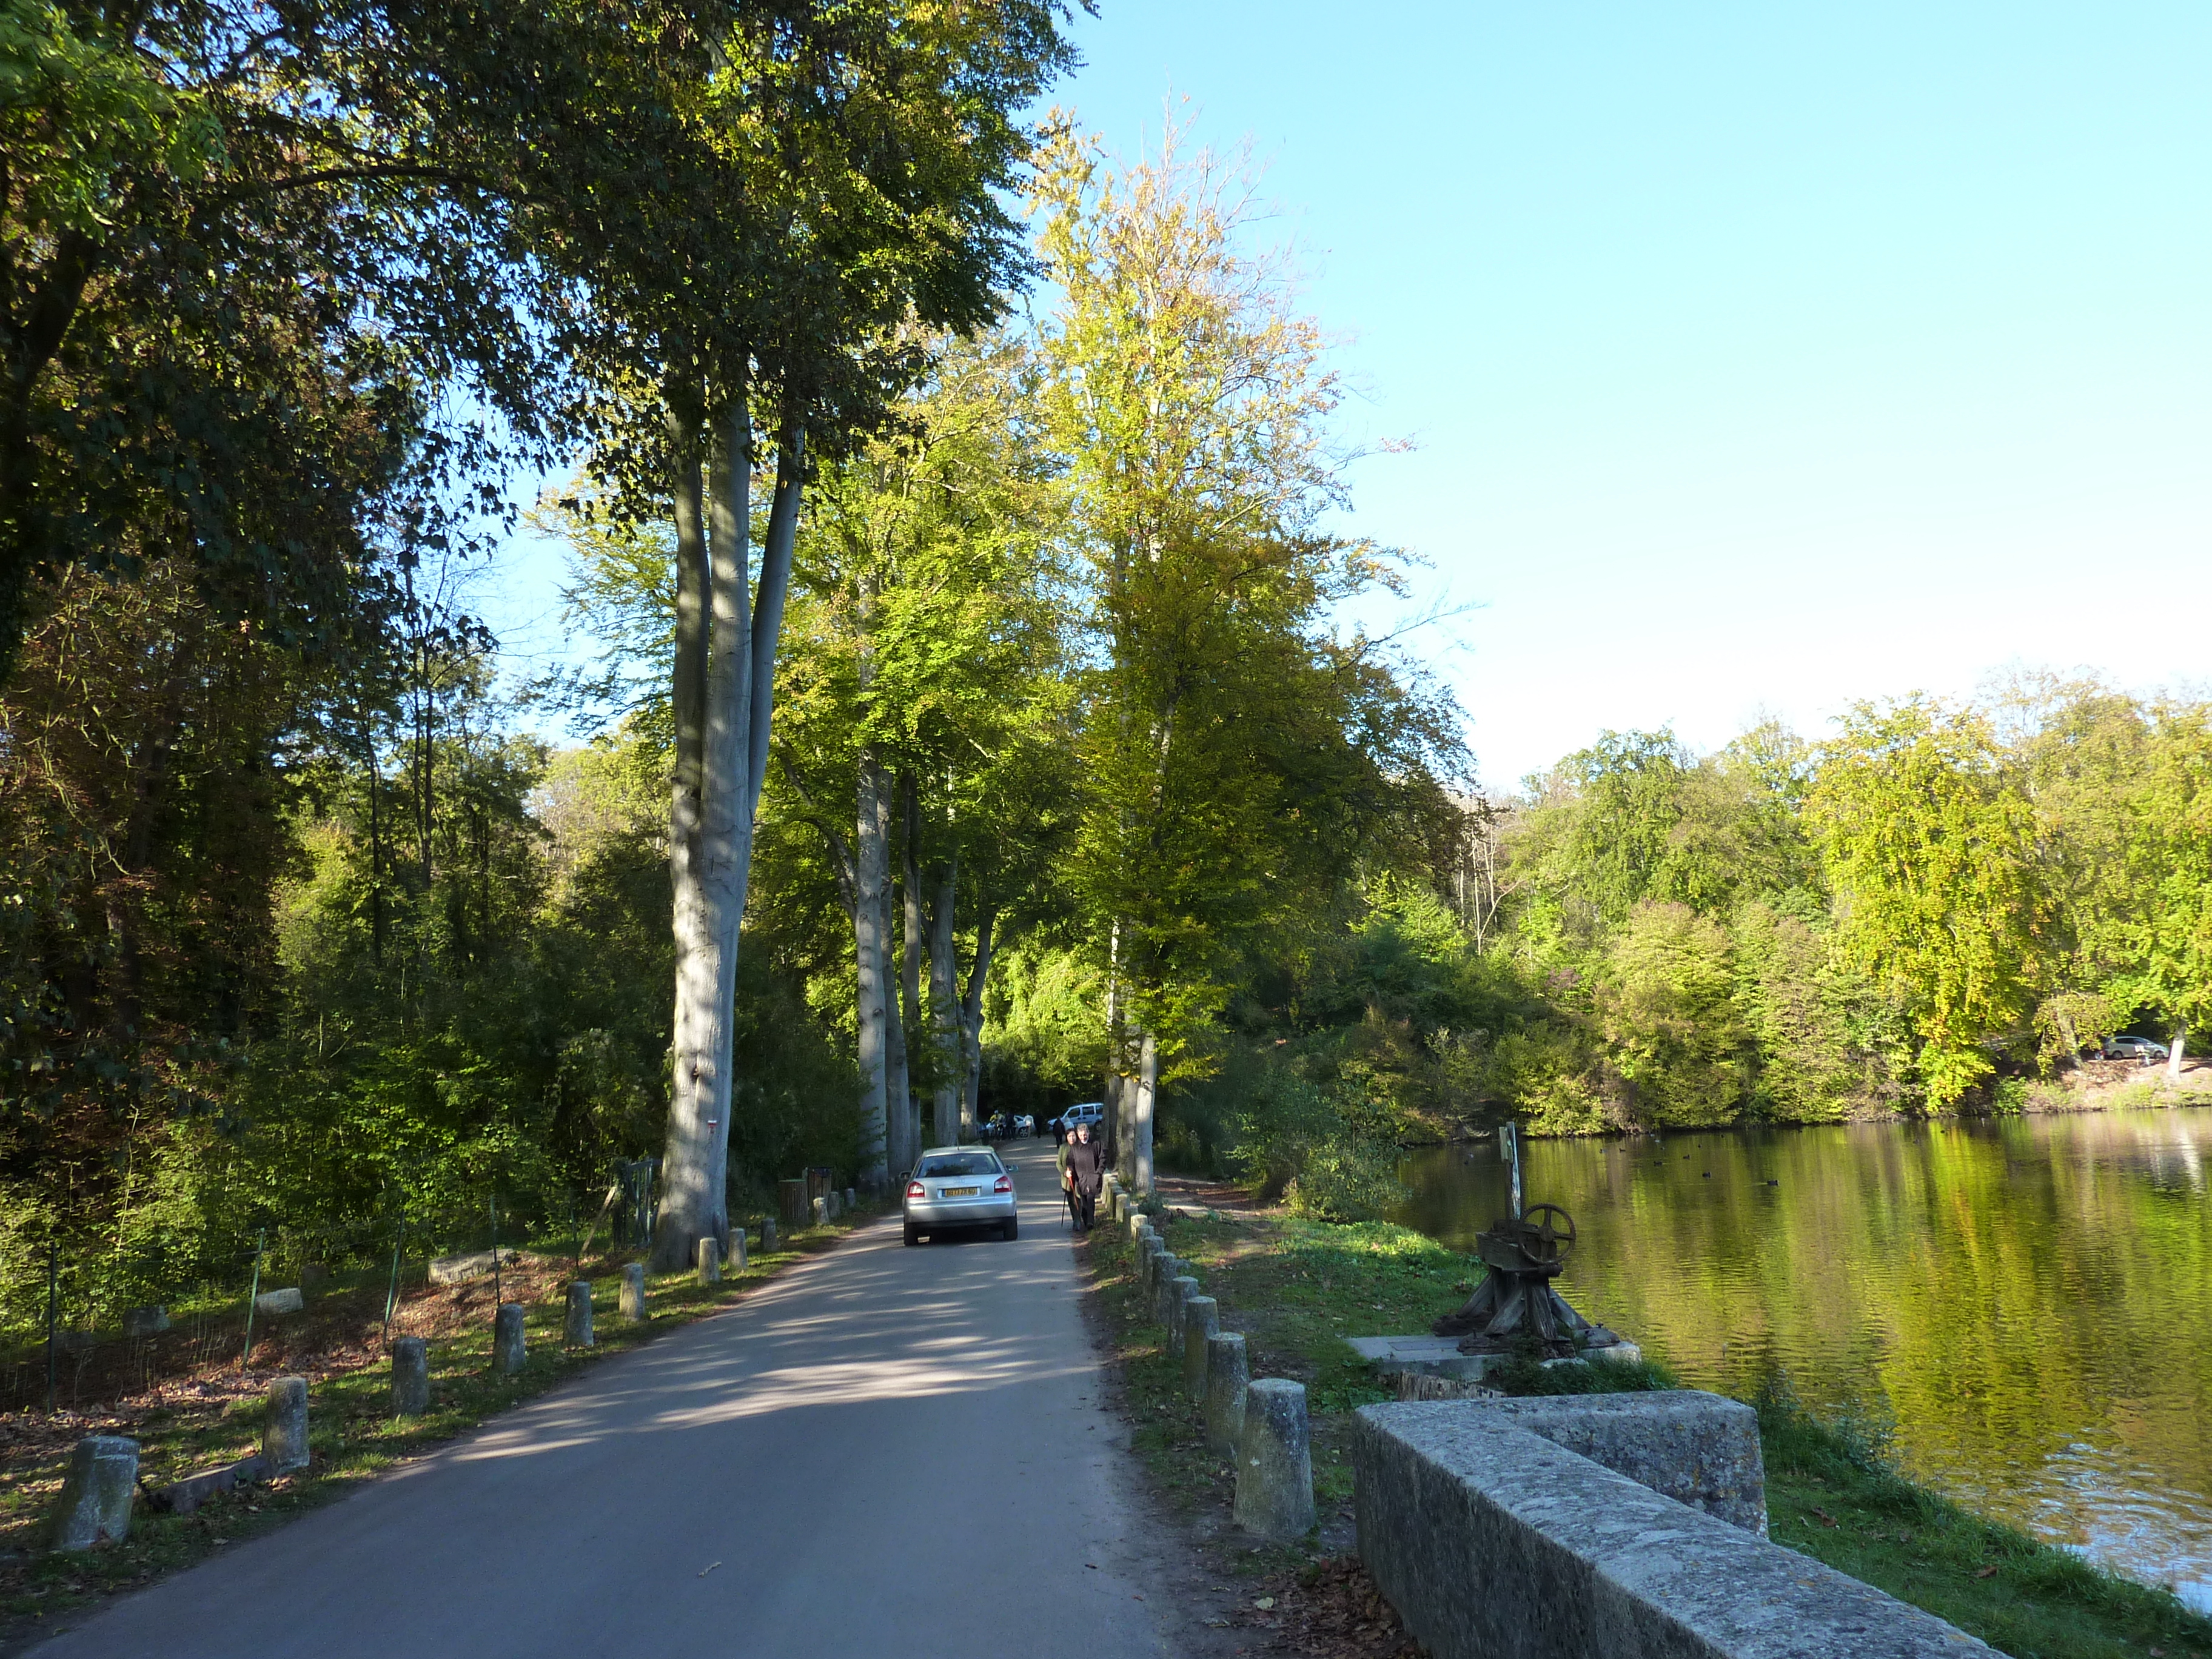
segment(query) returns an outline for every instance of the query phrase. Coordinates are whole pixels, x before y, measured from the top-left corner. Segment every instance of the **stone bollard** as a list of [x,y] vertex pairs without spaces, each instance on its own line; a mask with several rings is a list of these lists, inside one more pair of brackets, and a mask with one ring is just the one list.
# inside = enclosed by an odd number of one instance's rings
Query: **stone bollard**
[[525,1332],[525,1310],[521,1304],[505,1303],[499,1305],[495,1314],[493,1352],[493,1370],[499,1375],[513,1375],[523,1369],[526,1352]]
[[1307,1407],[1304,1385],[1287,1379],[1263,1378],[1248,1384],[1240,1437],[1233,1516],[1237,1525],[1267,1540],[1286,1542],[1303,1537],[1315,1524]]
[[1169,1285],[1167,1328],[1168,1331],[1167,1350],[1170,1357],[1180,1358],[1184,1355],[1187,1305],[1200,1295],[1200,1282],[1195,1277],[1184,1274],[1175,1278]]
[[430,1395],[425,1338],[404,1335],[395,1340],[392,1347],[392,1412],[395,1417],[421,1416],[427,1412]]
[[48,1543],[56,1551],[83,1551],[103,1542],[119,1541],[128,1535],[137,1478],[139,1445],[135,1439],[116,1436],[91,1436],[78,1440],[73,1450],[66,1476],[49,1522]]
[[1236,1457],[1239,1447],[1249,1377],[1248,1358],[1244,1335],[1240,1333],[1218,1333],[1207,1339],[1206,1382],[1205,1413],[1206,1438],[1208,1449],[1223,1456]]
[[812,1199],[811,1208],[813,1224],[819,1226],[827,1225],[831,1218],[830,1208],[830,1199],[825,1195]]
[[729,1266],[732,1273],[742,1273],[745,1269],[748,1258],[747,1255],[746,1230],[741,1226],[733,1226],[732,1230]]
[[721,1279],[720,1241],[711,1237],[702,1237],[696,1241],[696,1251],[697,1279],[702,1287],[719,1285]]
[[570,1282],[567,1288],[564,1322],[564,1340],[569,1346],[586,1347],[595,1346],[593,1326],[593,1291],[590,1280],[580,1279]]
[[1218,1332],[1218,1303],[1214,1297],[1193,1294],[1185,1299],[1182,1321],[1182,1346],[1184,1386],[1187,1397],[1196,1403],[1206,1398],[1211,1339]]
[[763,1222],[761,1247],[764,1254],[775,1252],[778,1247],[778,1235],[776,1220],[771,1217]]
[[848,1188],[844,1193],[844,1207],[847,1212],[854,1212],[858,1206],[856,1188]]
[[308,1387],[303,1376],[280,1377],[269,1385],[262,1450],[267,1474],[273,1477],[306,1468],[310,1461],[308,1437]]
[[1170,1253],[1163,1253],[1157,1264],[1152,1297],[1153,1322],[1164,1328],[1171,1324],[1176,1295],[1176,1281],[1187,1273],[1187,1264]]
[[633,1322],[643,1322],[647,1316],[644,1266],[641,1263],[629,1263],[623,1267],[619,1306],[622,1317]]
[[1148,1299],[1156,1261],[1165,1248],[1156,1234],[1147,1232],[1139,1237],[1135,1268],[1135,1276],[1139,1292]]

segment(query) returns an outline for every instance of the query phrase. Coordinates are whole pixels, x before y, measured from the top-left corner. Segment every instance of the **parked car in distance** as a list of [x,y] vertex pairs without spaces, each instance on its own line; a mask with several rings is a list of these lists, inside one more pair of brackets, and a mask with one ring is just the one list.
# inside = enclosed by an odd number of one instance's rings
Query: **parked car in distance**
[[1103,1114],[1103,1103],[1086,1103],[1071,1106],[1062,1115],[1060,1121],[1065,1132],[1072,1135],[1079,1123],[1086,1122],[1091,1125],[1095,1137],[1099,1131]]
[[981,1146],[932,1147],[922,1153],[906,1186],[903,1206],[904,1243],[914,1247],[926,1236],[933,1237],[958,1229],[989,1228],[1009,1242],[1018,1237],[1018,1207],[1012,1176],[994,1149]]
[[2125,1034],[2109,1038],[2100,1051],[2100,1057],[2108,1060],[2134,1059],[2145,1063],[2165,1060],[2170,1054],[2167,1046],[2153,1039]]
[[1015,1115],[1013,1121],[1013,1133],[1018,1137],[1034,1136],[1037,1131],[1034,1115],[1023,1114]]

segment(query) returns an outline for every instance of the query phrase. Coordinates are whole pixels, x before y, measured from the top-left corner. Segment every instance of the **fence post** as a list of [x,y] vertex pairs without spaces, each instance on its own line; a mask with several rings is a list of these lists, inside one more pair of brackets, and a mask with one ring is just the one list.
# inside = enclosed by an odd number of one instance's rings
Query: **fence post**
[[395,1240],[384,1322],[386,1338],[389,1340],[390,1328],[396,1308],[397,1286],[401,1264],[404,1242],[404,1214],[403,1203],[398,1212],[395,1226]]
[[265,1247],[265,1229],[257,1231],[257,1247],[250,1285],[244,1341],[240,1361],[241,1374],[246,1370],[250,1358],[259,1272]]
[[49,1268],[49,1293],[46,1325],[46,1409],[51,1415],[56,1407],[58,1288],[58,1243],[57,1237],[50,1235]]

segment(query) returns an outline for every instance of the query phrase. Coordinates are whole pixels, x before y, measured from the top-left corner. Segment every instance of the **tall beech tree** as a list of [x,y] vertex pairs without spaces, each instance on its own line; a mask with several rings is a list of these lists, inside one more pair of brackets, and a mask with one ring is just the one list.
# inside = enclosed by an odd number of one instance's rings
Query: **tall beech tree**
[[349,616],[344,582],[284,520],[287,500],[315,494],[315,470],[289,471],[286,459],[326,447],[332,404],[376,403],[440,483],[424,537],[450,537],[457,507],[498,509],[490,465],[501,447],[549,439],[566,406],[535,269],[511,257],[508,185],[494,165],[517,96],[574,97],[580,58],[539,12],[489,10],[489,29],[453,29],[375,0],[326,0],[271,9],[234,0],[161,0],[122,9],[51,0],[0,2],[0,677],[14,655],[40,583],[76,564],[129,575],[158,559],[197,584],[217,613],[253,617],[270,592],[298,595],[301,644],[315,647],[320,617],[343,633]]
[[[672,522],[677,572],[672,695],[675,751],[670,837],[676,962],[672,1085],[656,1254],[665,1265],[688,1259],[696,1238],[726,1233],[732,1003],[757,805],[769,755],[777,653],[803,489],[818,454],[834,460],[888,418],[888,399],[921,364],[907,325],[965,331],[990,321],[1025,262],[1000,197],[1018,184],[1029,143],[1014,117],[1069,60],[1057,4],[1033,0],[973,9],[771,2],[577,12],[578,49],[594,66],[589,108],[553,108],[526,124],[518,188],[529,253],[573,284],[577,299],[558,332],[599,392],[588,411],[598,475],[611,487],[614,511]],[[758,573],[753,569],[754,483],[774,459]]]
[[944,342],[936,367],[904,403],[897,426],[823,473],[799,555],[805,641],[789,672],[795,718],[777,741],[788,810],[817,826],[830,852],[854,926],[855,1026],[866,1121],[879,1126],[890,1168],[907,1168],[920,1146],[915,1085],[929,1089],[939,1135],[972,1125],[973,1095],[964,1096],[960,935],[970,935],[969,976],[988,972],[998,901],[974,877],[1012,866],[1000,844],[1030,834],[1030,820],[1002,798],[1006,768],[1026,764],[1061,696],[1062,585],[1049,556],[1050,495],[1036,449],[1030,361],[1016,341]]
[[1932,1105],[1948,1106],[1994,1067],[1984,1040],[2027,1028],[2032,1013],[2047,900],[2036,878],[2031,807],[2003,772],[1993,733],[1984,715],[1916,699],[1887,706],[1856,705],[1823,754],[1807,802],[1835,900],[1838,950],[1845,960],[1902,1002],[1918,1045],[1917,1066]]
[[1344,501],[1345,455],[1328,431],[1341,394],[1316,323],[1297,311],[1286,260],[1247,247],[1257,211],[1253,177],[1235,158],[1180,155],[1172,126],[1159,157],[1121,167],[1063,120],[1043,155],[1035,199],[1042,256],[1062,298],[1047,330],[1047,412],[1054,447],[1066,458],[1073,540],[1085,561],[1095,662],[1082,746],[1087,807],[1074,861],[1110,981],[1109,1094],[1117,1106],[1119,1157],[1138,1190],[1150,1189],[1154,1103],[1164,1075],[1202,1060],[1194,1041],[1221,1008],[1243,939],[1341,881],[1360,840],[1440,801],[1428,763],[1457,749],[1448,710],[1401,685],[1372,642],[1332,631],[1330,607],[1395,576],[1385,550],[1326,531],[1322,515]]

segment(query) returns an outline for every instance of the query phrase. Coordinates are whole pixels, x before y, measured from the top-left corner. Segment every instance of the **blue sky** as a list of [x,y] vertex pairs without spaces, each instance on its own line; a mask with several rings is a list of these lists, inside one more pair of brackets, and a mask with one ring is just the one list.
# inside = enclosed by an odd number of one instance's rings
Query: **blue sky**
[[[2094,668],[2133,688],[2212,678],[2212,11],[2198,6],[1369,6],[1105,1],[1077,30],[1087,63],[1058,98],[1125,152],[1157,140],[1167,97],[1187,98],[1200,140],[1255,143],[1282,231],[1304,249],[1309,308],[1344,339],[1339,362],[1364,394],[1346,411],[1349,436],[1410,436],[1416,450],[1358,464],[1352,527],[1425,557],[1424,594],[1477,607],[1424,642],[1462,698],[1485,780],[1503,787],[1608,728],[1674,726],[1707,748],[1769,711],[1816,735],[1848,701],[1923,690],[1958,696],[2005,664]],[[495,618],[525,649],[548,641],[554,562],[518,545],[495,581]]]

